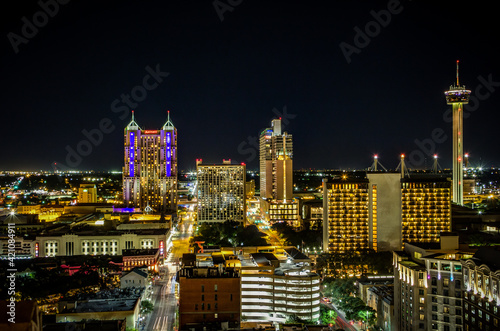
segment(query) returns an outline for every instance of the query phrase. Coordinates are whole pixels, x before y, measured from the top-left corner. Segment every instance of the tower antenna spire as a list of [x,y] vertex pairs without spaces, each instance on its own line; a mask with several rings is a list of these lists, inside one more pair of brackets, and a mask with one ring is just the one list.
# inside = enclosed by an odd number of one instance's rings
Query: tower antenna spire
[[132,121],[134,121],[134,110],[130,111],[132,112]]
[[459,84],[459,60],[457,60],[456,63],[456,74],[457,82],[457,86],[461,86]]

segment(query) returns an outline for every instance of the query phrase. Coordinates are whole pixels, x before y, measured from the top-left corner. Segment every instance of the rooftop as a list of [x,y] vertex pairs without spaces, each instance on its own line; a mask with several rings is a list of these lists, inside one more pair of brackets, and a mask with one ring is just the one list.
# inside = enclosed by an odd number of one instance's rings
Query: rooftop
[[179,270],[178,276],[182,278],[182,277],[189,278],[239,278],[240,276],[239,272],[235,268],[204,267],[184,267]]
[[153,256],[157,254],[159,250],[160,249],[126,249],[122,250],[122,255],[125,256]]
[[294,260],[310,260],[309,257],[304,254],[297,249],[293,247],[292,248],[288,248],[284,249],[285,252],[287,256],[288,256]]
[[95,293],[87,293],[61,299],[60,304],[60,312],[92,312],[94,311],[98,312],[121,311],[133,310],[144,289],[140,288],[126,288],[124,289],[117,288],[110,290],[106,290]]
[[495,271],[500,270],[500,247],[497,246],[493,247],[483,247],[479,248],[477,252],[474,255],[472,259],[475,263],[478,267],[479,265],[484,264],[489,267],[491,271]]
[[394,303],[394,286],[392,285],[386,285],[382,286],[374,286],[368,289],[368,291],[370,291],[380,297],[387,303],[391,305],[395,304]]

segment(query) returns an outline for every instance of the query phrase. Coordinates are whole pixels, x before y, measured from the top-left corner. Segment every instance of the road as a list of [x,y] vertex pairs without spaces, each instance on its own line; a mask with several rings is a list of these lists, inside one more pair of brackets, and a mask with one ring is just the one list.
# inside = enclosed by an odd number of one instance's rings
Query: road
[[262,219],[260,215],[256,213],[255,213],[253,214],[252,214],[247,217],[249,224],[253,224],[257,226],[259,229],[259,231],[267,235],[267,239],[266,239],[269,244],[275,246],[283,246],[283,243],[276,232],[271,229],[269,223]]
[[321,300],[323,304],[324,304],[329,308],[335,310],[337,313],[336,326],[334,327],[339,328],[341,328],[345,330],[351,331],[355,331],[362,330],[360,325],[356,324],[357,323],[352,324],[347,320],[345,319],[344,314],[343,312],[338,309],[331,303]]
[[177,300],[175,296],[175,283],[174,278],[178,268],[178,263],[183,253],[188,253],[189,249],[189,239],[193,231],[193,222],[191,218],[187,218],[178,225],[179,230],[173,236],[173,246],[172,250],[167,257],[164,266],[160,266],[160,279],[155,281],[153,285],[153,290],[152,299],[154,306],[153,312],[145,319],[146,324],[138,330],[157,331],[170,331],[174,330],[174,324],[176,317]]

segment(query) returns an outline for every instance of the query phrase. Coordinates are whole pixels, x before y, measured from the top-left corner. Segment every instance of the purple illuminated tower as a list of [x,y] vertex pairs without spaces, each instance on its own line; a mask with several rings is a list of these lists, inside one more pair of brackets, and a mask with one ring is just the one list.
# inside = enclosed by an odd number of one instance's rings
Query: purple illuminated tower
[[138,207],[145,211],[175,213],[177,209],[177,131],[170,119],[169,111],[167,121],[160,130],[142,130],[134,120],[134,112],[132,112],[132,119],[124,131],[124,145],[125,149],[123,175],[123,196],[125,204],[131,207]]

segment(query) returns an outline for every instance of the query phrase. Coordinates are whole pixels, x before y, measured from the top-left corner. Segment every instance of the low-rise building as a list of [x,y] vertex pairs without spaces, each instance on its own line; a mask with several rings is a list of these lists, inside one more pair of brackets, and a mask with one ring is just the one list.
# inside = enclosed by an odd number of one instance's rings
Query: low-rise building
[[143,269],[137,268],[135,268],[125,273],[120,277],[120,288],[136,287],[140,287],[145,288],[148,284],[148,274]]
[[128,327],[137,328],[137,324],[140,311],[140,304],[144,293],[144,289],[138,288],[127,288],[99,292],[94,294],[79,295],[78,297],[64,298],[59,301],[59,313],[56,314],[56,322],[78,322],[86,320],[121,320],[126,319],[126,324]]
[[220,328],[221,323],[227,323],[229,327],[235,328],[239,328],[240,322],[240,288],[241,278],[239,272],[233,268],[225,268],[221,266],[219,267],[183,267],[178,273],[177,278],[179,282],[179,323],[180,329],[190,329],[190,326],[196,329],[196,325],[205,324],[217,324]]
[[367,305],[376,310],[377,314],[377,320],[376,325],[386,331],[396,331],[398,330],[393,323],[394,323],[394,286],[392,285],[374,286],[369,288],[367,298]]
[[160,255],[159,256],[160,250],[158,249],[128,249],[122,251],[123,261],[123,270],[126,271],[131,270],[135,268],[142,267],[147,267],[147,270],[151,272],[158,272],[159,263]]
[[266,266],[244,267],[241,268],[241,300],[242,304],[241,309],[242,319],[251,322],[276,322],[281,323],[285,322],[287,315],[295,314],[300,318],[306,320],[315,320],[319,318],[320,300],[320,278],[318,274],[310,272],[307,268],[299,267],[289,264],[290,265],[282,264],[279,268],[271,265]]

